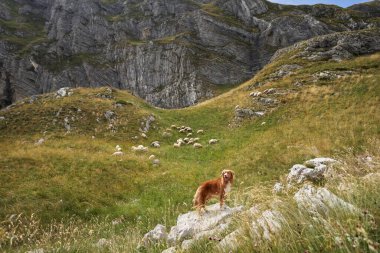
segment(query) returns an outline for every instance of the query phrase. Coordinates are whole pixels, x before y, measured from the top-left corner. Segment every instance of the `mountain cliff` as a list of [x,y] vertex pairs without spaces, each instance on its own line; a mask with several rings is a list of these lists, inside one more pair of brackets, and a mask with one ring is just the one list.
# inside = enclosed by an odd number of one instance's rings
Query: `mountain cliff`
[[[82,1],[70,0],[8,0],[0,2],[0,64],[2,71],[10,73],[13,92],[3,92],[7,100],[15,101],[27,96],[50,92],[66,86],[75,87],[89,87],[110,86],[122,89],[126,89],[155,106],[166,108],[177,108],[189,106],[218,94],[226,87],[231,87],[249,79],[266,64],[277,50],[309,38],[334,32],[364,29],[377,26],[379,13],[379,1],[372,2],[370,8],[366,5],[358,5],[345,9],[330,5],[300,6],[290,6],[274,4],[263,0],[230,0],[226,1],[192,0],[125,0],[86,0]],[[0,82],[0,92],[10,87]]]

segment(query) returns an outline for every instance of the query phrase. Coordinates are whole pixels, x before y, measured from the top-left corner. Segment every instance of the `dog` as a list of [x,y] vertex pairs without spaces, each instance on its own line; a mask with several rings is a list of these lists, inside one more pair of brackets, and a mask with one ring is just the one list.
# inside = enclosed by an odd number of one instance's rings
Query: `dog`
[[220,208],[222,209],[226,195],[231,189],[233,183],[234,177],[234,172],[231,170],[223,170],[220,178],[215,179],[207,181],[201,184],[198,188],[194,196],[193,203],[193,207],[197,209],[198,213],[201,215],[202,211],[207,212],[205,208],[206,202],[210,199],[214,197],[219,198],[220,204]]

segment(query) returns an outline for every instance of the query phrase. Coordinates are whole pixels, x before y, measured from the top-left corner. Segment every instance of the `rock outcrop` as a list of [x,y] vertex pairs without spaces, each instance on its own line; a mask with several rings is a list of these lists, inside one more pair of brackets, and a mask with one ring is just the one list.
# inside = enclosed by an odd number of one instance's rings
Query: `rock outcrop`
[[[284,206],[284,201],[277,198],[268,207],[264,208],[260,204],[252,206],[249,210],[244,211],[242,206],[234,208],[227,207],[220,211],[218,203],[208,207],[209,211],[202,216],[193,211],[179,216],[177,220],[177,224],[171,228],[169,234],[167,234],[164,226],[158,225],[144,236],[143,243],[146,246],[153,242],[158,243],[166,243],[171,246],[173,246],[162,252],[175,252],[189,249],[199,240],[205,238],[217,241],[218,248],[222,252],[229,252],[237,250],[242,238],[245,238],[248,230],[253,243],[258,243],[261,241],[271,241],[276,234],[280,233],[284,226],[289,223]],[[292,168],[287,177],[288,184],[292,184],[293,188],[287,193],[291,193],[297,187],[293,197],[297,205],[296,209],[301,213],[323,222],[327,222],[327,218],[333,213],[340,211],[347,213],[359,214],[359,209],[353,205],[340,198],[326,188],[312,185],[313,177],[318,174],[318,178],[323,177],[323,173],[327,173],[327,167],[338,162],[331,158],[320,157],[306,161],[303,165],[296,164]],[[239,227],[231,232],[229,224],[231,224],[233,213],[244,217],[245,227]],[[278,182],[273,189],[279,193],[286,189]],[[311,181],[301,185],[307,178]],[[308,170],[314,170],[314,172]]]
[[[211,97],[218,85],[231,85],[240,83],[248,79],[266,64],[277,49],[289,46],[299,41],[338,31],[356,30],[376,26],[369,17],[377,15],[359,9],[354,13],[338,7],[324,6],[294,6],[291,10],[285,9],[280,5],[261,0],[220,0],[214,1],[198,0],[190,1],[186,0],[146,1],[124,0],[109,1],[43,0],[33,1],[19,0],[0,3],[0,19],[8,21],[0,23],[0,69],[10,72],[16,100],[29,96],[54,91],[64,87],[95,87],[109,85],[122,89],[127,89],[156,106],[168,108],[186,107],[196,103],[203,98]],[[4,87],[4,83],[0,81],[0,94]],[[15,22],[20,25],[15,26],[9,25]]]

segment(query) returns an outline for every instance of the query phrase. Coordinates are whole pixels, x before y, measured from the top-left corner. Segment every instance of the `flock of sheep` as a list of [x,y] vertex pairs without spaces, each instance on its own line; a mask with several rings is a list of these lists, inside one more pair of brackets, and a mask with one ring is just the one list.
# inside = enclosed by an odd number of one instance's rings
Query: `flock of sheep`
[[[200,143],[199,142],[200,138],[199,137],[193,138],[193,130],[191,127],[187,126],[180,126],[172,125],[170,129],[169,128],[164,132],[163,136],[170,135],[170,131],[174,130],[178,130],[178,132],[186,135],[186,137],[177,139],[177,140],[173,145],[174,148],[179,148],[182,146],[187,145],[191,145],[195,148],[201,148],[204,146]],[[132,151],[137,152],[146,152],[148,151],[148,147],[144,147],[143,145],[139,145],[137,146],[132,146]],[[119,145],[118,144],[115,148],[116,151],[111,155],[115,156],[119,156],[124,155],[123,151]],[[156,148],[160,148],[160,143],[159,141],[155,141],[151,143],[151,147]],[[218,139],[210,139],[208,143],[211,145],[218,143]],[[196,131],[196,134],[204,134],[204,129],[200,129]],[[141,136],[144,138],[147,138],[146,134],[142,132]]]

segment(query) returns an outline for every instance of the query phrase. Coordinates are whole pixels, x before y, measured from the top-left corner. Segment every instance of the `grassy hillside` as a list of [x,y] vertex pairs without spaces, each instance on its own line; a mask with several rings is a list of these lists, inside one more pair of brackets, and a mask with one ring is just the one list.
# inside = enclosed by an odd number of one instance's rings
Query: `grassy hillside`
[[[190,210],[192,197],[199,183],[207,179],[218,176],[222,169],[231,168],[236,172],[237,180],[229,202],[232,206],[237,203],[247,204],[265,202],[272,184],[288,171],[291,165],[316,156],[328,156],[347,159],[353,159],[364,154],[379,158],[380,108],[380,53],[341,62],[308,62],[297,58],[290,60],[292,52],[266,67],[251,80],[220,96],[192,107],[178,110],[166,110],[154,108],[125,91],[104,89],[75,89],[72,96],[57,99],[54,94],[42,95],[32,102],[27,99],[0,113],[0,140],[2,149],[0,159],[0,219],[4,221],[0,228],[0,249],[7,252],[38,248],[57,249],[61,252],[92,252],[98,249],[93,245],[102,237],[109,238],[115,243],[106,249],[112,252],[133,252],[143,234],[158,223],[173,225],[178,214]],[[191,146],[173,147],[174,142],[185,135],[170,127],[174,124],[193,127],[193,137],[199,137],[203,149],[195,149]],[[264,116],[240,121],[235,118],[235,109],[238,104],[240,108],[250,108],[255,111],[266,111]],[[270,76],[285,64],[297,64],[303,67],[288,76],[275,80]],[[264,91],[274,87],[278,92],[261,96],[277,100],[272,104],[264,104],[248,94],[254,91]],[[130,150],[133,145],[149,146],[155,140],[161,141],[161,149],[150,148],[147,153],[137,153]],[[154,115],[155,119],[144,139],[138,130],[150,115]],[[322,71],[337,73],[342,77],[318,78]],[[119,144],[125,152],[125,156],[110,156]],[[116,117],[110,121],[105,118],[104,113],[109,110],[115,111]],[[153,153],[160,161],[160,166],[154,166],[148,158]],[[207,144],[210,138],[220,139],[217,145]],[[65,117],[70,125],[70,133],[65,127]],[[42,145],[34,145],[41,138],[46,139]],[[159,252],[163,245],[147,251]],[[196,134],[197,129],[203,129],[205,134]]]

